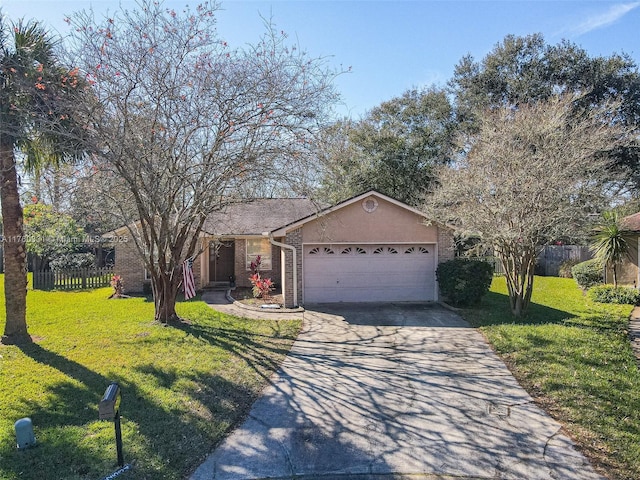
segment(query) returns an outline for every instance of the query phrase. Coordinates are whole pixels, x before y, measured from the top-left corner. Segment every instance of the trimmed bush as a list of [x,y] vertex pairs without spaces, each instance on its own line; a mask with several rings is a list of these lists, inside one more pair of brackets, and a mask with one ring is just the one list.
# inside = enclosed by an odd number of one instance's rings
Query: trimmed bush
[[573,278],[572,272],[572,268],[580,262],[575,259],[570,259],[565,261],[560,264],[559,269],[558,276],[562,278]]
[[69,269],[90,268],[95,266],[95,256],[91,253],[74,253],[70,254],[61,255],[50,261],[50,266],[52,270],[57,271],[65,270]]
[[603,270],[603,266],[598,260],[592,259],[578,264],[571,268],[571,272],[573,277],[581,288],[585,290],[596,285],[604,283]]
[[636,305],[640,302],[640,293],[637,289],[630,287],[623,287],[621,286],[615,287],[609,284],[604,285],[597,285],[588,290],[588,295],[591,300],[601,303],[627,304]]
[[449,302],[456,306],[466,306],[479,303],[481,299],[488,291],[492,281],[494,268],[492,264],[484,261],[460,258],[456,258],[439,265],[436,271],[436,277],[438,281],[441,292]]

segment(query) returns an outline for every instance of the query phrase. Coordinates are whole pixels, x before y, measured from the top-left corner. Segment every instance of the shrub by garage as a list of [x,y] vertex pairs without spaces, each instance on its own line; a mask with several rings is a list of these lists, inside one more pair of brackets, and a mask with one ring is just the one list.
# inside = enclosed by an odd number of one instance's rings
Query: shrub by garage
[[592,259],[578,264],[572,267],[571,272],[573,277],[581,288],[585,291],[591,287],[604,283],[604,270],[602,265],[598,260]]
[[492,282],[494,267],[489,263],[484,261],[465,259],[467,258],[457,258],[440,264],[436,271],[436,276],[441,292],[447,301],[456,306],[465,306],[477,304],[488,291]]

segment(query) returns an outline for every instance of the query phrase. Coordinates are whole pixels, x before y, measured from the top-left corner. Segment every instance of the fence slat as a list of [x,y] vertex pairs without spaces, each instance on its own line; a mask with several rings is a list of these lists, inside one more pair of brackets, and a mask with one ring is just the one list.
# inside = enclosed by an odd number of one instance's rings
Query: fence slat
[[33,272],[33,289],[46,290],[59,289],[63,290],[86,289],[99,288],[109,286],[113,274],[113,268],[109,267],[100,267],[102,268],[82,269],[76,269],[60,271]]
[[494,275],[504,275],[504,272],[502,263],[497,257],[493,256],[470,256],[468,257],[462,257],[470,260],[479,261],[483,261],[492,265],[494,270]]
[[[544,247],[537,258],[536,275],[557,276],[559,273],[559,268],[562,263],[568,260],[573,260],[577,262],[581,262],[592,258],[591,251],[588,246],[566,245],[560,246],[550,245]],[[494,274],[499,275],[503,275],[504,271],[502,263],[497,257],[491,256],[481,256],[477,257],[465,257],[474,260],[485,261],[494,265]]]

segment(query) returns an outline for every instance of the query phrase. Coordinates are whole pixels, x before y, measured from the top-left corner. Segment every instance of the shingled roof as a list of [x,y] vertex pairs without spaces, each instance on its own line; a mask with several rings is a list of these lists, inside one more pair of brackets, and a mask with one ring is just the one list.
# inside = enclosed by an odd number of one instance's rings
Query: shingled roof
[[623,218],[621,222],[622,230],[632,232],[640,232],[640,212]]
[[268,199],[257,199],[247,203],[240,203],[229,205],[222,210],[209,215],[204,225],[204,232],[211,235],[220,236],[260,235],[264,232],[269,232],[285,226],[319,211],[319,207],[312,200],[305,198],[270,198]]

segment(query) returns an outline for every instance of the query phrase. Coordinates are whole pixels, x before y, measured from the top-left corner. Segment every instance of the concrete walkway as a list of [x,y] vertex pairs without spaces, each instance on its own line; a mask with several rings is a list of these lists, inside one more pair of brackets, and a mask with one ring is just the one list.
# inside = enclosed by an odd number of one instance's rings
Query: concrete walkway
[[246,421],[228,436],[192,476],[190,480],[291,479],[434,479],[603,480],[561,431],[560,425],[539,409],[485,342],[481,335],[453,313],[436,306],[423,305],[342,305],[317,307],[305,312],[303,330],[279,372],[253,406]]
[[203,292],[202,300],[214,309],[220,312],[244,318],[255,319],[268,319],[272,320],[285,319],[303,319],[303,311],[292,311],[277,309],[276,310],[262,309],[255,307],[242,306],[237,303],[231,303],[227,298],[225,290],[212,290]]

